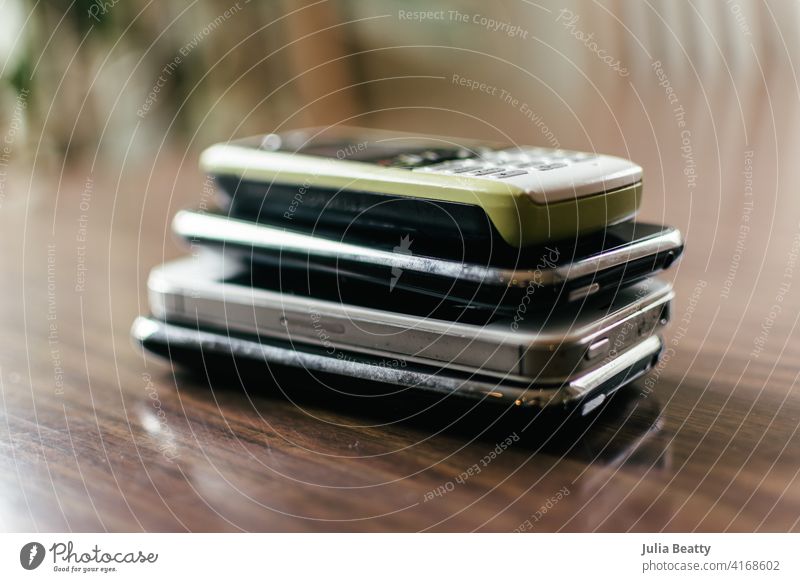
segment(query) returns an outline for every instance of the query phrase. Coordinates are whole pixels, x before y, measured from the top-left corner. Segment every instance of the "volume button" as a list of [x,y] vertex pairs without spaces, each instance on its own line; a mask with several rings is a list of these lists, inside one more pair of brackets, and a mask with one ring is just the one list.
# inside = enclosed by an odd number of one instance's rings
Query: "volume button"
[[591,344],[587,349],[584,357],[588,360],[592,360],[596,358],[609,352],[610,346],[610,340],[606,337]]

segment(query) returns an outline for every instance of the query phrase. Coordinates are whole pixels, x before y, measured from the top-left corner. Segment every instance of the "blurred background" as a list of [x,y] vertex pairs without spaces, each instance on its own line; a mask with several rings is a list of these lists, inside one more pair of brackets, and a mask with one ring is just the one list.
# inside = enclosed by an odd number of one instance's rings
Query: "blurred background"
[[[658,118],[665,105],[652,62],[661,61],[674,89],[690,87],[706,103],[681,100],[691,116],[705,115],[722,100],[745,107],[765,91],[762,78],[776,82],[775,91],[797,90],[788,61],[799,50],[800,4],[786,1],[768,2],[742,0],[557,2],[440,0],[371,1],[339,0],[311,2],[226,0],[155,2],[144,0],[4,0],[0,28],[1,122],[7,125],[20,116],[17,98],[24,95],[25,107],[16,137],[17,155],[34,148],[39,155],[71,157],[98,153],[111,160],[152,148],[154,140],[193,146],[278,128],[338,122],[357,116],[356,123],[469,135],[505,133],[517,141],[590,148],[594,143],[619,147],[628,128],[648,122],[643,110]],[[454,73],[498,89],[494,95],[452,83]],[[528,116],[512,100],[529,105]],[[513,96],[509,102],[500,98],[501,90]]]

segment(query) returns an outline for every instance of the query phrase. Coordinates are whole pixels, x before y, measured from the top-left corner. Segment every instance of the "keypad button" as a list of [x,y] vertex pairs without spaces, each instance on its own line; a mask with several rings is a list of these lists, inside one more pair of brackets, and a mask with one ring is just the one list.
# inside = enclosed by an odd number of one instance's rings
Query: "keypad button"
[[586,154],[578,153],[568,157],[569,160],[575,162],[581,162],[596,159],[598,156],[594,154]]
[[471,174],[474,176],[482,176],[486,175],[493,174],[504,171],[504,168],[498,167],[492,167],[494,168],[489,168],[476,171]]
[[562,168],[567,166],[568,164],[561,162],[555,162],[557,163],[552,163],[545,165],[539,166],[536,168],[540,171],[547,171]]
[[533,167],[541,165],[546,165],[552,162],[547,158],[538,157],[536,158],[532,158],[526,161],[529,167]]
[[518,148],[507,148],[509,149],[498,150],[492,153],[497,155],[510,156],[516,156],[521,155],[527,153],[526,149]]
[[396,162],[397,166],[412,167],[419,165],[423,160],[421,156],[414,154],[402,154],[397,157]]
[[491,154],[482,156],[482,159],[489,161],[509,161],[519,156],[509,152],[501,151],[499,152],[494,152]]
[[510,170],[494,175],[493,177],[500,179],[508,178],[521,175],[524,175],[528,173],[526,170]]
[[448,171],[463,167],[466,167],[465,162],[460,160],[458,161],[450,161],[428,166],[424,168],[431,171]]

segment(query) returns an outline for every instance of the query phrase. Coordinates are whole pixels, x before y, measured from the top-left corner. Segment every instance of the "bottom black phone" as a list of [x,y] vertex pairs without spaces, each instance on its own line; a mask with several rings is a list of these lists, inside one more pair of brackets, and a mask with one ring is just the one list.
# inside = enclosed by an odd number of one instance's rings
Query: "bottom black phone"
[[328,354],[324,348],[229,332],[217,329],[201,329],[167,322],[152,318],[138,317],[132,326],[133,340],[149,352],[168,359],[175,365],[196,369],[244,364],[252,369],[255,364],[266,382],[273,368],[291,368],[304,370],[320,381],[313,389],[324,390],[326,378],[349,378],[367,382],[357,385],[361,391],[353,396],[376,397],[389,394],[422,392],[459,402],[469,401],[509,409],[555,410],[586,415],[599,407],[611,394],[649,371],[657,362],[662,349],[662,340],[656,335],[643,340],[597,368],[559,384],[549,384],[509,381],[408,362],[399,357],[394,359],[351,353],[339,350],[334,354]]

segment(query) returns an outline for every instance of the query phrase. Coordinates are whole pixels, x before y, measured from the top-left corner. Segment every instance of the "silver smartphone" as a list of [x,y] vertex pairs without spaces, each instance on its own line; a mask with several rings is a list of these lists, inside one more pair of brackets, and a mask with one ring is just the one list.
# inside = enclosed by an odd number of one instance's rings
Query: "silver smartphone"
[[[219,367],[230,367],[235,360],[237,374],[248,373],[244,364],[259,365],[258,379],[267,382],[275,366],[304,369],[320,379],[319,375],[332,375],[366,381],[398,385],[435,394],[477,400],[493,405],[524,409],[567,410],[577,408],[580,415],[586,415],[599,407],[614,392],[645,374],[657,363],[663,343],[657,334],[641,340],[618,356],[565,382],[550,383],[537,381],[523,383],[433,368],[416,364],[398,367],[367,355],[352,354],[346,358],[333,357],[317,346],[296,346],[284,341],[229,334],[224,332],[165,322],[154,318],[139,317],[134,322],[131,333],[134,340],[147,351],[168,359],[170,363],[208,372]],[[267,364],[271,372],[261,377],[260,366]],[[379,390],[375,390],[371,395],[380,396]],[[355,388],[351,382],[350,391]]]
[[151,309],[155,317],[173,322],[279,339],[300,345],[321,346],[332,357],[344,357],[345,352],[354,352],[518,381],[560,382],[594,368],[651,335],[668,321],[672,287],[653,278],[621,290],[613,297],[536,312],[521,302],[514,318],[500,318],[481,325],[407,314],[339,302],[336,297],[312,297],[284,292],[280,280],[273,281],[269,287],[253,285],[252,272],[240,263],[207,249],[201,249],[196,255],[165,264],[152,270],[148,284]]

